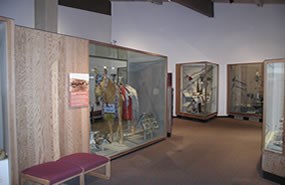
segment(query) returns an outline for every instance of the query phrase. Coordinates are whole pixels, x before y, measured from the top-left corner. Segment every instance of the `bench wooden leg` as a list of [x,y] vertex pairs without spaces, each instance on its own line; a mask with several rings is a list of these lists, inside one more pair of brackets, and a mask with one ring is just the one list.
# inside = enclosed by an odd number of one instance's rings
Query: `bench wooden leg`
[[50,185],[50,182],[47,180],[35,177],[29,175],[21,174],[21,185],[24,185],[26,181],[29,181],[39,183],[43,185]]
[[111,175],[111,162],[110,161],[106,164],[105,168],[107,168],[105,170],[107,171],[105,171],[107,179],[110,179]]
[[[110,180],[111,174],[111,163],[110,161],[100,167],[97,168],[92,171],[91,171],[86,174],[93,176],[104,179],[108,180],[109,178]],[[98,173],[94,171],[100,168],[102,167],[105,167],[105,174]]]
[[84,173],[81,173],[80,178],[79,176],[80,180],[80,185],[85,185],[85,178]]

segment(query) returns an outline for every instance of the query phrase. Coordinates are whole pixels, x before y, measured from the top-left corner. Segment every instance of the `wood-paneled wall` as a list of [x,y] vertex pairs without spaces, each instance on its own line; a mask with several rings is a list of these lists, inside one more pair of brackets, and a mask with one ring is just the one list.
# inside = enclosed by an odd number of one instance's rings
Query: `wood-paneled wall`
[[86,40],[47,32],[16,26],[15,33],[15,58],[16,100],[16,109],[17,143],[19,171],[36,164],[57,159],[61,156],[75,152],[88,152],[89,148],[89,111],[88,107],[82,108],[70,108],[68,104],[69,92],[68,94],[69,73],[88,73],[89,60],[88,53],[88,41]]

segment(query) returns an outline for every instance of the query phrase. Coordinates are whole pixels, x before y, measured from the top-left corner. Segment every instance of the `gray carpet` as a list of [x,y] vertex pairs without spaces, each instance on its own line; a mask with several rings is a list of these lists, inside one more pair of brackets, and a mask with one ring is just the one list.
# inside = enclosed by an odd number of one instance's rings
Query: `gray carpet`
[[261,151],[261,131],[262,133],[261,123],[250,121],[243,121],[226,118],[217,118],[204,123],[180,119],[174,119],[174,124],[172,137],[146,148],[119,158],[112,161],[112,178],[109,180],[103,180],[92,177],[86,177],[87,185],[272,185],[277,184],[261,177],[260,163]]

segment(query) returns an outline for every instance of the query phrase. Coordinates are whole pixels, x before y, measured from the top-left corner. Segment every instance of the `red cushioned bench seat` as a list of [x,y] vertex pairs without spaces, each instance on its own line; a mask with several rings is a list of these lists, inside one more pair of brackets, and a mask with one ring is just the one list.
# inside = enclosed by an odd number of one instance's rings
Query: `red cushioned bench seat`
[[[68,155],[61,158],[58,161],[74,164],[74,165],[78,166],[82,169],[84,174],[90,175],[105,179],[109,179],[111,175],[111,163],[109,158],[95,154],[85,153],[76,153],[74,154]],[[95,170],[105,167],[105,174],[97,173],[96,174]]]
[[[39,183],[45,185],[52,185],[50,184],[56,185],[60,184],[66,181],[76,177],[80,177],[80,182],[84,182],[83,181],[84,176],[82,173],[82,169],[78,166],[68,163],[60,161],[55,161],[57,162],[49,162],[30,167],[22,171],[21,178],[21,185],[23,185],[27,181],[31,181]],[[80,185],[84,184],[80,183]]]
[[[58,185],[66,181],[76,177],[80,177],[80,185],[85,185],[84,176],[85,174],[94,176],[105,179],[109,179],[111,175],[111,163],[109,158],[102,156],[94,154],[86,153],[76,153],[69,155],[65,156],[56,161],[50,162],[45,163],[30,167],[22,171],[21,176],[21,185],[23,185],[27,181],[31,181],[39,183],[45,185]],[[105,168],[105,173],[99,173],[95,171],[100,168]]]

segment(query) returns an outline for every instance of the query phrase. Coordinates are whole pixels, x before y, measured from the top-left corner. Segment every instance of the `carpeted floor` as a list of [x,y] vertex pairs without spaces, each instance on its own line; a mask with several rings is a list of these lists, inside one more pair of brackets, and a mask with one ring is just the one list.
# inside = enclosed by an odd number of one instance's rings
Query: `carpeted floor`
[[86,177],[87,185],[273,185],[277,184],[261,177],[260,163],[261,151],[261,123],[250,121],[243,121],[227,118],[216,118],[206,123],[180,119],[174,119],[174,124],[172,137],[146,148],[116,159],[112,161],[112,178],[109,180],[103,180],[92,177]]

